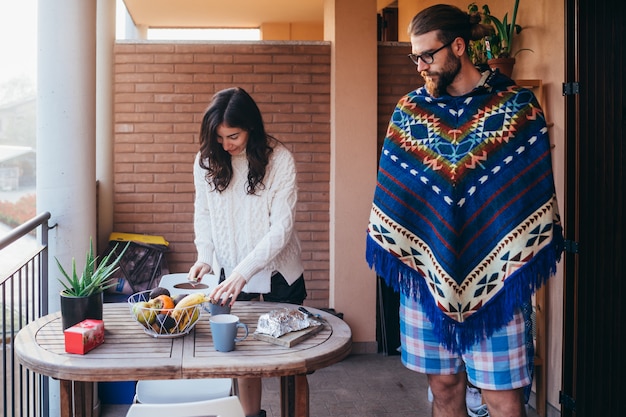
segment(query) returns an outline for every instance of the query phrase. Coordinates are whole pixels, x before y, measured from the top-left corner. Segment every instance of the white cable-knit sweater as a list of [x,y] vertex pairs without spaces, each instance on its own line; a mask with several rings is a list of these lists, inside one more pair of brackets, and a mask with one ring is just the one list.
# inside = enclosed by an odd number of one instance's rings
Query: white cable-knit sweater
[[234,271],[242,275],[248,283],[243,291],[265,293],[270,292],[270,276],[273,271],[279,271],[290,285],[303,273],[300,243],[294,226],[297,200],[297,188],[295,163],[290,151],[280,144],[275,144],[263,181],[265,188],[257,189],[256,196],[246,193],[248,165],[245,153],[232,156],[233,177],[227,189],[220,193],[211,189],[205,179],[206,170],[199,166],[199,152],[194,163],[195,205],[194,225],[195,229],[195,243],[198,254],[198,261],[211,265],[214,270],[223,266],[227,277]]

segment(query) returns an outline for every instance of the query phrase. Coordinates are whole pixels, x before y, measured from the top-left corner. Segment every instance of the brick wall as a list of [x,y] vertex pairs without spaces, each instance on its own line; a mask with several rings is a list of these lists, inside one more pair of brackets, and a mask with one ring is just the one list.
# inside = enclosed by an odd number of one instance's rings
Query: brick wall
[[423,80],[417,72],[416,66],[411,62],[407,56],[411,51],[411,47],[409,43],[388,42],[379,44],[378,49],[378,126],[377,135],[379,153],[383,142],[391,115],[399,99],[410,91],[416,89],[424,84]]
[[328,298],[328,259],[329,183],[330,45],[321,43],[314,44],[243,43],[221,44],[191,43],[187,44],[121,43],[115,47],[114,231],[162,235],[171,243],[167,258],[171,272],[186,272],[195,260],[195,248],[193,244],[193,191],[192,163],[198,148],[199,123],[213,93],[221,89],[237,85],[246,89],[256,100],[263,114],[267,131],[285,143],[295,156],[298,172],[299,194],[297,229],[302,241],[305,272],[311,305],[326,306]]
[[[327,307],[329,292],[329,201],[330,159],[330,45],[326,43],[302,43],[263,42],[259,43],[118,43],[115,48],[114,116],[115,120],[114,155],[114,231],[164,236],[171,244],[167,256],[170,272],[186,272],[195,260],[195,248],[193,244],[193,194],[192,163],[198,148],[199,122],[214,92],[237,85],[246,89],[256,100],[263,114],[267,131],[285,143],[294,153],[298,170],[299,198],[296,227],[302,242],[306,281],[309,294],[307,304],[317,307]],[[397,44],[382,44],[379,48],[379,122],[378,137],[382,138],[392,110],[398,98],[414,87],[417,78],[415,69],[405,56],[411,51],[409,45]]]

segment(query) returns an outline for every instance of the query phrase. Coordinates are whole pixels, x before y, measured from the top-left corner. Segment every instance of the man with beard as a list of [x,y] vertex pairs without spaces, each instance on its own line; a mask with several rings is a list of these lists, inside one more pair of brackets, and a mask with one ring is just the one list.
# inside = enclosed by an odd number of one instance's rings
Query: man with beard
[[480,388],[490,416],[525,417],[524,389],[532,383],[532,336],[527,326],[531,296],[556,270],[563,244],[563,239],[554,187],[549,141],[544,115],[534,95],[497,71],[480,72],[471,62],[467,53],[468,42],[485,35],[478,19],[450,5],[436,5],[419,12],[408,26],[413,53],[409,55],[426,84],[400,99],[392,115],[382,150],[374,199],[368,227],[366,257],[369,264],[387,283],[401,294],[400,317],[402,361],[407,368],[427,374],[433,397],[433,416],[466,416],[466,381]]

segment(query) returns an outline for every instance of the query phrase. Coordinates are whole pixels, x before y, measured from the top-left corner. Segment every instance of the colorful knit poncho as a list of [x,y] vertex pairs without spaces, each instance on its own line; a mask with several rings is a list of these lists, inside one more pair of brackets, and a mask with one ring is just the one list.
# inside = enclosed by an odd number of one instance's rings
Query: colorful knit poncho
[[370,266],[394,289],[420,300],[443,345],[450,350],[461,352],[510,321],[516,309],[555,272],[563,243],[553,180],[549,139],[544,115],[531,91],[515,86],[508,78],[492,73],[484,85],[461,97],[444,96],[433,99],[423,87],[408,94],[399,101],[392,116],[382,151],[377,182],[368,230],[366,258]]

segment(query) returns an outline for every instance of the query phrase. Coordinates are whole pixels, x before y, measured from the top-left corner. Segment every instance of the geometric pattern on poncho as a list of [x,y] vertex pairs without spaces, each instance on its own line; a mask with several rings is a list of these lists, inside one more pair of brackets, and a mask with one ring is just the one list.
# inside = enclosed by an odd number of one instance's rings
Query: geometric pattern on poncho
[[[449,170],[451,179],[455,180],[459,170],[472,169],[487,157],[487,149],[480,149],[487,142],[497,142],[508,141],[515,131],[516,117],[520,109],[516,106],[494,106],[482,110],[473,115],[467,126],[445,130],[442,125],[441,120],[430,114],[416,114],[414,118],[404,118],[398,126],[398,138],[400,146],[404,151],[413,152],[422,159],[425,166],[435,170]],[[454,109],[450,109],[450,114],[457,116]],[[410,103],[406,108],[411,108]],[[479,148],[479,152],[474,151]]]
[[[420,159],[425,168],[435,171],[441,171],[452,181],[458,181],[462,175],[482,164],[488,156],[490,151],[498,146],[503,142],[508,142],[515,133],[518,118],[527,103],[522,103],[513,101],[504,106],[500,103],[481,109],[462,125],[452,128],[442,123],[442,119],[427,113],[414,113],[411,118],[395,119],[391,122],[398,122],[391,133],[397,141],[402,150],[415,154],[416,159]],[[449,107],[448,113],[454,117],[462,116],[464,110],[458,111]],[[399,105],[405,104],[407,110],[415,109],[414,105],[404,99]],[[511,161],[501,161],[507,164]],[[534,110],[539,113],[539,109]]]

